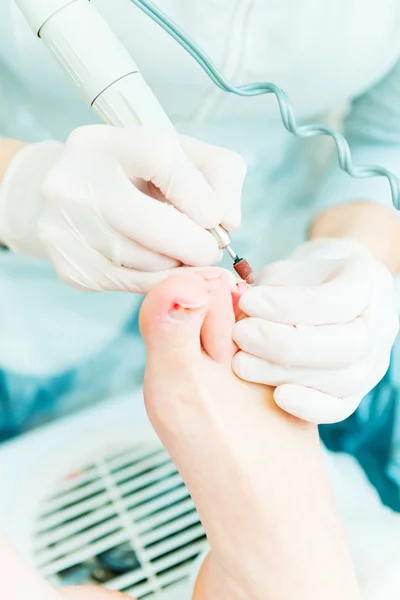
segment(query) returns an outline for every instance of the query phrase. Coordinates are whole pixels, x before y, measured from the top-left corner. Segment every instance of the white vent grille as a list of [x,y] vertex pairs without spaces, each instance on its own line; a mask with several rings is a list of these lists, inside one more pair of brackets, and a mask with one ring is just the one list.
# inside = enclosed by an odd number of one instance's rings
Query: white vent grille
[[188,492],[169,457],[160,445],[152,443],[126,448],[94,460],[76,472],[70,473],[54,486],[53,491],[40,506],[33,538],[33,553],[36,565],[41,574],[57,585],[100,584],[110,589],[122,591],[139,600],[145,599],[179,600],[187,583],[193,561],[207,546],[204,531]]

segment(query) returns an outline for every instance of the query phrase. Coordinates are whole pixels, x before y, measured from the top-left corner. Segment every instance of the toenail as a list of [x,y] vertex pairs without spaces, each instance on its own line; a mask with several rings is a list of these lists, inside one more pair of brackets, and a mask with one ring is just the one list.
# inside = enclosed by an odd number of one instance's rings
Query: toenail
[[209,293],[213,290],[221,287],[222,281],[221,275],[210,275],[212,276],[207,276],[205,277],[205,281],[207,285],[208,291]]
[[176,320],[182,320],[189,319],[196,316],[200,313],[205,309],[206,305],[205,303],[197,304],[190,304],[179,302],[174,302],[171,307],[168,314],[171,319]]
[[206,281],[213,280],[221,279],[221,274],[217,273],[215,274],[213,274],[203,275],[203,277]]
[[205,302],[199,303],[187,303],[180,301],[176,301],[172,304],[172,308],[179,309],[179,308],[190,309],[197,309],[201,308],[205,306]]

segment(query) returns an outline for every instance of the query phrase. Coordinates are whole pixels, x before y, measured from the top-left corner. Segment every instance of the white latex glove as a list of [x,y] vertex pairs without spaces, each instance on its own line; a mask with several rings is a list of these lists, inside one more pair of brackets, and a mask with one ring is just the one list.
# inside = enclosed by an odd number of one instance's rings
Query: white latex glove
[[241,351],[234,357],[233,368],[237,375],[245,380],[277,386],[273,396],[277,404],[286,411],[300,418],[315,423],[333,423],[347,418],[357,407],[364,396],[381,380],[389,365],[391,349],[399,329],[395,300],[393,279],[388,270],[370,254],[366,247],[352,240],[316,240],[299,247],[289,259],[269,265],[261,273],[254,287],[245,292],[240,300],[239,306],[248,317],[235,324],[233,337]]
[[[231,229],[239,226],[241,190],[245,174],[245,161],[236,153],[185,137],[142,127],[119,128],[103,125],[92,125],[75,130],[64,145],[57,142],[44,142],[22,149],[13,160],[0,187],[0,240],[16,252],[29,256],[50,259],[60,278],[75,288],[88,291],[121,290],[144,294],[159,280],[181,265],[199,267],[213,264],[221,258],[221,252],[213,236],[206,230],[220,223]],[[158,200],[167,200],[172,206]]]

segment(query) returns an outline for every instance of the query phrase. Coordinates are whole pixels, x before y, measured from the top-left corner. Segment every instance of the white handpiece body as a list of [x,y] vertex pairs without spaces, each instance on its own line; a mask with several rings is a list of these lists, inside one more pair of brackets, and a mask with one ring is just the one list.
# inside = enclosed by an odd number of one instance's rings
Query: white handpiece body
[[[43,41],[63,69],[67,73],[85,101],[90,105],[102,121],[115,126],[148,125],[177,133],[174,127],[152,91],[143,78],[135,62],[108,25],[106,21],[88,0],[15,0],[36,35]],[[229,233],[219,224],[212,232],[221,249],[225,248],[233,258],[236,254],[229,246],[231,242]]]
[[104,123],[119,126],[127,126],[137,124],[150,125],[159,128],[174,130],[173,126],[162,107],[140,73],[135,62],[112,31],[107,22],[88,0],[16,0],[17,4],[27,19],[33,30],[46,45],[77,88],[83,98],[93,109]]

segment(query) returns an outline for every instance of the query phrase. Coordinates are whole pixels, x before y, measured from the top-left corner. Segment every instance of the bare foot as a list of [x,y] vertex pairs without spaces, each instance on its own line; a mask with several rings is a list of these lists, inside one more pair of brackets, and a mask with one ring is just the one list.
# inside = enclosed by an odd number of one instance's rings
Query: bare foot
[[[213,559],[229,581],[229,591],[213,588],[214,598],[242,598],[241,581],[247,580],[246,598],[258,598],[259,588],[253,595],[248,586],[252,565],[259,565],[265,546],[268,525],[253,517],[255,510],[264,513],[263,500],[273,487],[273,481],[282,475],[280,460],[270,466],[271,477],[266,478],[265,465],[271,454],[275,454],[280,434],[285,440],[285,454],[293,455],[295,465],[299,449],[298,437],[312,433],[313,452],[317,437],[311,427],[283,413],[273,401],[271,388],[245,382],[233,375],[231,361],[235,351],[231,335],[235,319],[233,301],[226,275],[220,269],[208,269],[197,273],[184,273],[161,282],[148,295],[143,304],[140,317],[140,326],[147,348],[147,363],[144,384],[144,393],[147,410],[153,426],[188,486],[206,530],[213,552]],[[282,502],[290,506],[291,500],[282,496]],[[245,539],[252,540],[246,548]]]
[[[162,282],[149,293],[143,304],[140,316],[140,328],[146,344],[147,356],[144,390],[146,406],[153,425],[169,452],[180,462],[175,446],[188,445],[195,453],[215,457],[216,448],[210,448],[211,439],[201,439],[202,434],[208,432],[210,427],[218,432],[219,438],[227,443],[234,440],[232,429],[235,419],[239,419],[240,426],[237,431],[251,435],[255,412],[246,410],[249,402],[259,407],[259,414],[263,414],[266,404],[273,405],[270,389],[265,386],[247,383],[240,379],[232,372],[231,363],[236,348],[232,341],[232,328],[235,321],[232,295],[229,289],[229,282],[224,272],[214,267],[200,272],[177,275]],[[190,477],[182,463],[183,475]],[[245,413],[250,413],[251,417],[247,423]],[[179,435],[179,439],[174,438],[174,433]]]

